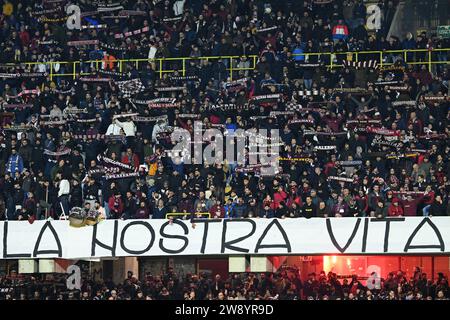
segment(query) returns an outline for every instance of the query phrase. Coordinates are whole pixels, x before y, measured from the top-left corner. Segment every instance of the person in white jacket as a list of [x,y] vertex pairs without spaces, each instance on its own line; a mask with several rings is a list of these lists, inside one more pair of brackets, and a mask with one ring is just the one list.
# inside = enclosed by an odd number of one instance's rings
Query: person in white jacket
[[136,133],[136,126],[133,121],[126,121],[122,122],[117,119],[114,119],[112,123],[109,125],[107,130],[106,135],[118,135],[122,134],[121,130],[124,130],[123,131],[127,137],[134,137]]

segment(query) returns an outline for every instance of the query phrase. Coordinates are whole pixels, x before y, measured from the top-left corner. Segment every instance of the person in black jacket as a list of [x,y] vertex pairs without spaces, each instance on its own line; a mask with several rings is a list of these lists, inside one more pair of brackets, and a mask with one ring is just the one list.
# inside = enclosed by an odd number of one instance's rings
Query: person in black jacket
[[435,198],[434,202],[431,205],[429,212],[429,216],[446,216],[447,214],[447,203],[444,202],[442,196],[440,195],[436,195]]
[[306,199],[306,203],[303,205],[302,210],[302,216],[306,218],[317,217],[317,210],[316,206],[312,203],[312,199],[311,196],[307,196]]

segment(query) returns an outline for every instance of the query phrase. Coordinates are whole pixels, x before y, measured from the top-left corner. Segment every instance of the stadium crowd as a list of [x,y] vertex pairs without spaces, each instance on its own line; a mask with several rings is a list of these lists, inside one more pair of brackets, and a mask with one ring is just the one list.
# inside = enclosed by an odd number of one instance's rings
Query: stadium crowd
[[[430,53],[439,61],[449,61],[446,51],[407,53],[407,61],[419,62],[414,65],[405,63],[403,54],[388,54],[382,68],[378,55],[368,55],[356,62],[340,51],[448,48],[447,40],[422,33],[416,37],[410,32],[402,41],[394,37],[386,39],[383,31],[369,35],[364,27],[365,7],[362,1],[335,1],[319,5],[312,1],[179,1],[122,1],[118,4],[100,2],[91,7],[82,1],[77,2],[86,14],[82,18],[83,30],[66,30],[65,13],[59,10],[67,1],[5,1],[0,19],[0,112],[0,219],[33,221],[68,214],[73,207],[97,211],[104,218],[165,218],[169,212],[185,213],[188,218],[207,213],[216,218],[260,217],[265,218],[449,215],[449,133],[448,64],[437,64],[431,73],[425,63]],[[174,144],[168,137],[175,126],[192,131],[195,120],[202,121],[204,128],[220,128],[230,134],[239,129],[280,129],[281,142],[278,174],[264,176],[258,167],[227,162],[221,163],[185,164],[174,161],[170,150]],[[123,64],[121,71],[116,58],[198,57],[210,55],[257,55],[256,68],[252,71],[250,58],[227,59],[187,60],[184,72],[164,73],[160,80],[157,63]],[[60,76],[71,71],[62,63],[53,63],[54,78],[49,77],[49,65],[39,63],[29,66],[22,62],[62,61],[80,61],[80,69],[89,75]],[[380,1],[386,25],[392,18],[396,1]],[[164,61],[164,69],[182,70],[182,62]],[[301,55],[312,52],[334,52],[334,55]],[[331,61],[344,67],[328,69]],[[103,60],[100,65],[85,60]],[[237,68],[231,79],[230,67]]]
[[386,279],[364,281],[355,275],[341,279],[333,271],[327,274],[323,271],[319,274],[311,273],[305,281],[301,280],[297,269],[289,267],[277,273],[235,273],[224,279],[218,274],[214,276],[206,274],[188,274],[180,278],[170,267],[165,273],[155,276],[148,273],[141,281],[129,271],[126,279],[121,284],[114,284],[111,280],[103,281],[84,280],[79,290],[68,290],[65,285],[65,280],[60,281],[52,280],[41,280],[32,276],[20,277],[14,270],[9,277],[3,277],[0,281],[0,299],[5,300],[448,300],[450,296],[448,279],[440,272],[434,282],[417,267],[412,277],[407,277],[403,271],[390,272]]

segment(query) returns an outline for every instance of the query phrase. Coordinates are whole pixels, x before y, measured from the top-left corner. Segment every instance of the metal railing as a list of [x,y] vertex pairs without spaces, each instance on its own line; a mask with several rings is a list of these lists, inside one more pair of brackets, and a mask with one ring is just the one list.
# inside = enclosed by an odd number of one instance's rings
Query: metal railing
[[[21,63],[30,67],[37,65],[44,65],[52,81],[56,77],[71,77],[74,79],[81,76],[86,76],[93,75],[91,70],[95,71],[101,69],[104,63],[112,64],[115,71],[123,72],[128,71],[128,65],[133,64],[135,69],[138,70],[146,64],[151,64],[153,71],[159,74],[160,80],[166,74],[177,72],[183,76],[186,76],[188,62],[201,63],[204,61],[216,61],[221,60],[226,62],[226,68],[232,81],[236,72],[255,70],[259,60],[257,55],[250,55],[246,56],[220,56],[198,57],[165,58],[143,59],[120,59],[104,61],[100,60],[76,61],[29,62]],[[317,56],[319,61],[329,68],[338,68],[343,66],[341,61],[346,60],[354,61],[373,60],[377,60],[380,67],[392,65],[397,57],[401,57],[405,63],[412,65],[427,65],[431,73],[433,65],[449,63],[449,58],[450,48],[445,48],[441,49],[423,49],[401,50],[369,51],[341,52],[303,53],[292,55],[300,60],[308,61],[310,57]],[[250,62],[250,67],[242,67],[238,65],[244,59]]]

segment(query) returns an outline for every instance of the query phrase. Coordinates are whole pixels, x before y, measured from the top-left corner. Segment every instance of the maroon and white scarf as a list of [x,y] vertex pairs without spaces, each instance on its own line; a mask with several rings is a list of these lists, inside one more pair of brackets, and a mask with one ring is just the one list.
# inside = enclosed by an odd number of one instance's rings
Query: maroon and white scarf
[[26,104],[22,103],[24,104],[5,104],[2,106],[6,109],[19,109],[19,110],[33,107],[33,104]]
[[61,156],[69,154],[72,150],[69,148],[65,148],[67,149],[62,149],[64,150],[54,152],[47,149],[44,150],[43,154],[51,156]]
[[68,41],[67,44],[69,46],[78,46],[91,45],[95,45],[99,44],[99,40],[95,40],[93,39],[91,40],[86,40]]
[[326,179],[329,181],[333,180],[335,181],[342,182],[353,183],[354,181],[354,179],[352,178],[348,178],[336,176],[330,176]]
[[147,32],[151,29],[148,27],[144,27],[133,31],[122,33],[115,34],[114,37],[115,39],[119,39],[126,38],[131,36],[136,35]]
[[107,180],[116,179],[128,178],[133,177],[137,177],[141,174],[138,172],[133,172],[131,173],[126,173],[112,174],[108,174],[103,177]]
[[368,126],[365,128],[368,133],[370,133],[379,135],[390,136],[400,136],[400,130],[391,130],[383,128],[378,128],[370,126]]
[[6,95],[9,98],[14,98],[12,99],[18,98],[24,95],[28,95],[35,94],[39,95],[40,94],[40,90],[36,89],[30,89],[32,90],[25,89],[27,90],[24,90],[18,94],[14,96]]

